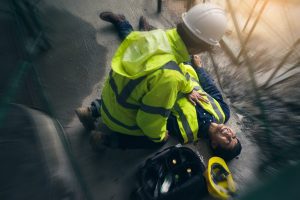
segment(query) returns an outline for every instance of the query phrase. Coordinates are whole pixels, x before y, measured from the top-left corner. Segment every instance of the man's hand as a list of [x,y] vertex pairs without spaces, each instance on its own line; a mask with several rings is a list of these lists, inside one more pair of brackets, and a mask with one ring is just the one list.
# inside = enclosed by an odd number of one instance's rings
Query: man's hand
[[206,103],[208,103],[208,100],[207,100],[202,96],[206,96],[205,92],[204,94],[202,94],[194,90],[192,92],[187,95],[188,100],[189,100],[195,107],[197,102],[200,106],[200,101],[202,101]]
[[195,68],[199,68],[202,67],[202,62],[200,56],[196,55],[193,55],[192,58],[193,67]]

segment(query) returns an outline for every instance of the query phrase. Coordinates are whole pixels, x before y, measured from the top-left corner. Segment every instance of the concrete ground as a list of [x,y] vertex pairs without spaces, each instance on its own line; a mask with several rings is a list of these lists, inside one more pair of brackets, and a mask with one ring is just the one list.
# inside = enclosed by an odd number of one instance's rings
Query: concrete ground
[[[45,32],[51,44],[51,48],[34,61],[39,78],[44,92],[56,118],[60,121],[68,137],[76,161],[79,167],[81,176],[91,199],[108,200],[123,200],[128,199],[131,192],[135,186],[135,173],[138,166],[155,150],[130,150],[108,149],[100,153],[95,152],[91,149],[88,139],[89,134],[82,126],[75,115],[74,109],[80,106],[87,106],[94,99],[100,96],[102,86],[110,66],[111,59],[120,42],[113,27],[109,24],[100,20],[98,16],[101,11],[113,11],[117,13],[123,13],[136,29],[140,15],[145,15],[154,26],[161,28],[171,27],[173,22],[170,16],[165,11],[163,15],[156,14],[156,1],[142,0],[130,0],[122,1],[112,0],[108,1],[102,0],[53,0],[51,1],[41,1],[37,5]],[[245,131],[241,123],[242,116],[232,112],[232,117],[229,123],[237,132],[243,147],[242,155],[228,164],[240,191],[244,190],[251,181],[257,180],[255,174],[258,163],[257,155],[258,149],[246,132],[240,134],[241,130]],[[189,145],[200,152],[206,163],[210,155],[206,142],[201,141],[198,145]],[[176,144],[175,140],[170,142],[166,145]]]

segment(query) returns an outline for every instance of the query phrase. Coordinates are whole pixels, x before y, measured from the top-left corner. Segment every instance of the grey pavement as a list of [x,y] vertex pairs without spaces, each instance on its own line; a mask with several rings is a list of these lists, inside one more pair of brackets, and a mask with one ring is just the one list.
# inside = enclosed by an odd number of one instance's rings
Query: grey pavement
[[[136,29],[139,17],[143,15],[147,17],[151,23],[157,27],[164,28],[172,26],[172,21],[166,12],[162,15],[156,15],[156,1],[142,0],[126,0],[121,1],[113,0],[108,1],[102,0],[53,0],[51,1],[41,1],[38,6],[44,27],[52,47],[35,61],[36,69],[46,96],[53,110],[55,116],[62,124],[68,137],[76,161],[79,167],[81,176],[92,199],[107,200],[111,199],[118,200],[129,199],[130,194],[136,183],[135,173],[138,167],[155,150],[131,150],[109,149],[99,153],[92,150],[88,140],[89,133],[85,130],[75,116],[74,109],[80,106],[87,106],[94,99],[100,96],[104,80],[110,68],[110,62],[114,52],[120,43],[116,33],[111,25],[100,20],[98,16],[101,11],[112,11],[125,14],[129,21],[131,21]],[[249,138],[246,133],[238,133],[244,150],[240,156],[229,164],[238,188],[242,191],[248,183],[255,180],[255,171],[258,165],[257,157],[258,151],[257,147]],[[198,151],[203,155],[206,163],[210,153],[204,141],[190,146]],[[242,129],[240,115],[233,114],[229,123],[237,132]],[[168,145],[175,144],[172,140]]]
[[[145,158],[154,152],[150,150],[107,150],[102,153],[92,152],[88,142],[88,134],[83,128],[75,116],[73,111],[76,107],[89,105],[92,100],[100,96],[101,88],[106,75],[110,68],[110,61],[114,52],[120,43],[114,28],[108,23],[101,21],[98,16],[101,11],[113,11],[117,13],[123,13],[136,29],[139,17],[143,15],[147,17],[151,23],[158,27],[163,28],[172,26],[171,20],[166,12],[162,15],[156,15],[156,1],[137,0],[125,1],[105,1],[101,0],[77,1],[66,0],[62,1],[53,0],[41,3],[39,7],[42,11],[44,23],[53,48],[37,61],[38,71],[43,82],[49,98],[57,117],[62,123],[67,133],[84,180],[93,199],[128,199],[130,193],[135,185],[135,174],[137,167]],[[255,170],[257,166],[256,158],[258,149],[244,134],[239,134],[243,147],[243,151],[240,157],[229,164],[238,188],[241,189],[255,177]],[[196,145],[190,145],[202,154],[206,162],[210,154],[206,143],[202,142]],[[229,124],[234,126],[235,130],[240,130],[239,119],[233,114]]]

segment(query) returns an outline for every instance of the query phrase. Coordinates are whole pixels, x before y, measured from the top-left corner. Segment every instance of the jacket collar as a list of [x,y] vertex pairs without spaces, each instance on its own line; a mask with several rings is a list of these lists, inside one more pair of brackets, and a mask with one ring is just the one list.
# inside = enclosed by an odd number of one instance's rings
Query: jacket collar
[[173,53],[178,63],[186,62],[190,60],[189,54],[186,47],[184,43],[180,37],[176,29],[175,27],[175,29],[171,29],[166,31],[167,36],[169,40]]

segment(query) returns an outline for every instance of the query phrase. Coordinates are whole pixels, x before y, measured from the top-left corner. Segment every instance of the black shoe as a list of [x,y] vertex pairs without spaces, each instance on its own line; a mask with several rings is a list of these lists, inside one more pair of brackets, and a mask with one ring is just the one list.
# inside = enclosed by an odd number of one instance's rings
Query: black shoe
[[99,17],[104,21],[111,22],[109,23],[116,24],[125,20],[126,20],[126,19],[124,15],[116,14],[115,14],[111,12],[108,11],[100,13]]
[[141,16],[139,20],[139,30],[142,31],[150,31],[155,29],[157,28],[149,24],[145,17],[143,16]]

